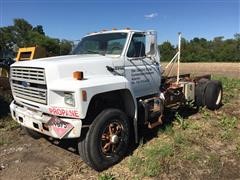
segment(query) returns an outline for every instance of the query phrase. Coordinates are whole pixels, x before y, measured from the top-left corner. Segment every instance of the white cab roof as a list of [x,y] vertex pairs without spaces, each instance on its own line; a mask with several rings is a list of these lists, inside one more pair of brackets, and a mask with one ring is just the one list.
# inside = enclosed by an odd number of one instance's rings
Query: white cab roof
[[121,29],[119,30],[104,30],[97,32],[90,33],[85,36],[85,37],[88,36],[100,34],[116,33],[122,33],[137,32],[145,32],[143,31],[138,30],[126,29]]

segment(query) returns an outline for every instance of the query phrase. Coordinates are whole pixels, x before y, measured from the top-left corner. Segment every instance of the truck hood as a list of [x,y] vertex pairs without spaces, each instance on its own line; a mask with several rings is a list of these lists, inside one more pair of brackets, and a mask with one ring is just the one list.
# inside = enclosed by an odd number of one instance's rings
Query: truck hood
[[44,68],[45,70],[46,78],[48,82],[54,80],[65,78],[72,78],[72,75],[74,71],[81,71],[84,73],[84,77],[89,78],[91,78],[91,76],[96,76],[113,75],[107,70],[106,66],[113,66],[113,59],[116,59],[115,58],[99,55],[69,55],[67,56],[63,56],[44,58],[28,61],[23,61],[17,62],[11,65],[11,67],[37,67]]

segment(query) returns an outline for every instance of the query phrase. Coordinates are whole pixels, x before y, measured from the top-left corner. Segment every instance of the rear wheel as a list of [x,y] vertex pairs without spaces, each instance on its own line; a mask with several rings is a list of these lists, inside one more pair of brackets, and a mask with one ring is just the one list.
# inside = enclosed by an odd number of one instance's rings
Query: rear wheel
[[197,107],[200,107],[205,105],[204,98],[205,92],[207,85],[210,80],[204,78],[199,80],[197,85],[195,89],[195,103]]
[[204,98],[205,104],[207,108],[211,110],[215,110],[219,108],[221,106],[222,98],[223,89],[222,88],[222,83],[219,81],[213,80],[209,82],[208,83],[205,91]]
[[127,116],[121,111],[117,109],[106,109],[99,114],[95,119],[91,125],[87,133],[85,138],[81,141],[80,141],[78,145],[79,153],[83,160],[89,165],[97,171],[101,171],[115,164],[121,160],[124,156],[128,148],[129,142],[129,122]]

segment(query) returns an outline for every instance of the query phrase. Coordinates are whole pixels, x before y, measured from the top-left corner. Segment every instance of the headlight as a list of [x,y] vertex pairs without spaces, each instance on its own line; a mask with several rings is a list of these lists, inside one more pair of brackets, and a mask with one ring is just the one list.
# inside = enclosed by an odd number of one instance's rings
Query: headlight
[[71,93],[64,93],[64,100],[65,104],[72,106],[75,106],[75,102],[74,95]]

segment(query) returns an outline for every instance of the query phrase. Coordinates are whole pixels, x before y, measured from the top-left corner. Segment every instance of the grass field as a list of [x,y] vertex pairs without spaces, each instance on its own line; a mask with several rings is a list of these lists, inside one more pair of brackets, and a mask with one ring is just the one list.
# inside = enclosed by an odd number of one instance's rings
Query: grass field
[[[210,63],[205,63],[201,62],[203,63],[181,63],[180,66],[180,73],[189,73],[197,75],[202,74],[211,74],[219,76],[225,76],[235,78],[240,78],[240,63],[218,63],[214,62]],[[176,63],[173,67],[172,72],[177,72],[177,68]],[[167,64],[168,63],[163,62],[162,64],[161,62],[162,67],[165,68]],[[166,75],[169,71],[169,70],[168,68],[166,71]]]
[[[5,113],[1,112],[2,116],[0,120],[0,179],[34,179],[99,179],[103,180],[122,179],[239,179],[240,159],[240,112],[239,108],[240,104],[240,79],[220,76],[214,76],[214,79],[222,80],[224,92],[223,105],[218,111],[210,111],[204,108],[198,111],[193,108],[180,109],[179,113],[169,112],[173,116],[162,126],[157,128],[153,131],[145,130],[141,130],[141,140],[139,145],[134,146],[130,149],[129,154],[125,159],[118,164],[101,173],[97,173],[90,168],[82,161],[77,153],[76,141],[64,141],[60,142],[50,138],[43,138],[34,140],[27,136],[19,126]],[[8,103],[9,97],[2,98],[1,109]]]

